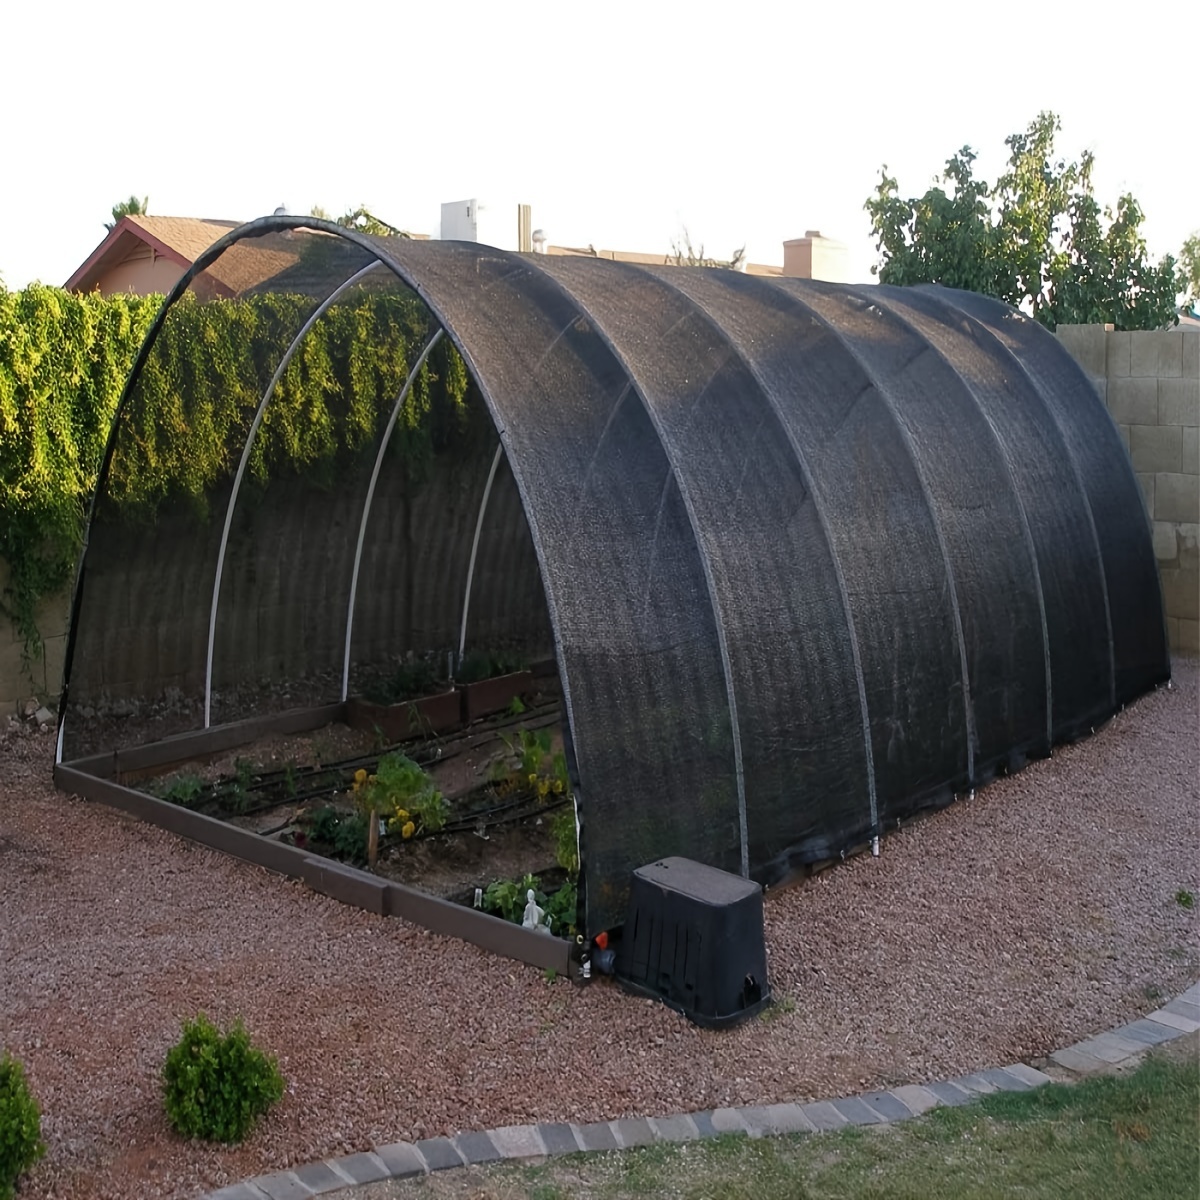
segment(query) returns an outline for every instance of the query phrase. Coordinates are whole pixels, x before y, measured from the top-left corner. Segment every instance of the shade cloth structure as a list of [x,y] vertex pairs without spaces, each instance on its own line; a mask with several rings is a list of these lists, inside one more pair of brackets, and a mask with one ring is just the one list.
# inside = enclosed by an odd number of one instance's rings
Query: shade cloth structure
[[[672,854],[776,884],[804,864],[830,858],[1088,731],[1170,674],[1161,591],[1141,494],[1118,431],[1086,378],[1049,332],[1005,305],[970,293],[747,277],[735,272],[513,254],[474,244],[375,239],[309,218],[270,217],[236,229],[201,258],[168,300],[130,378],[106,453],[77,589],[62,711],[64,752],[103,747],[102,696],[148,697],[173,688],[185,700],[161,704],[160,732],[304,699],[337,699],[374,658],[486,636],[555,655],[563,693],[565,738],[580,827],[582,928],[590,935],[621,921],[632,869]],[[331,299],[413,293],[471,371],[482,421],[443,442],[421,504],[388,493],[389,461],[368,438],[362,459],[381,463],[375,508],[355,549],[368,472],[347,469],[314,490],[274,479],[240,500],[235,472],[212,483],[200,530],[183,535],[165,517],[132,542],[116,517],[123,456],[133,456],[152,414],[141,399],[151,375],[186,393],[187,370],[157,358],[174,311],[211,301],[205,273],[220,258],[223,277],[244,280],[241,297],[303,296],[281,316],[276,359],[260,366],[264,382],[303,349]],[[250,404],[233,423],[252,476],[255,438],[271,430],[270,382],[257,420]],[[180,400],[184,426],[220,396]],[[239,680],[270,675],[288,686],[239,690]],[[148,572],[161,581],[153,597],[128,582]]]

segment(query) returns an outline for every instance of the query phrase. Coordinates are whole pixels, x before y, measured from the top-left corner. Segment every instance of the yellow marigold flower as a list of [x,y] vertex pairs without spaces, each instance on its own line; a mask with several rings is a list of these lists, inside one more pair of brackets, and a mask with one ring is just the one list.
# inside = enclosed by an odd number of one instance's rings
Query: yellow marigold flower
[[395,816],[395,819],[402,824],[408,820],[410,815],[407,810],[401,809],[397,809]]
[[361,768],[354,773],[354,782],[356,787],[360,787],[366,783],[368,778],[368,773],[365,769]]
[[411,838],[415,832],[415,823],[409,819],[403,826],[401,830],[402,836],[406,840]]
[[556,780],[554,784],[554,789],[555,794],[562,794],[564,790],[564,785],[562,780]]
[[527,778],[528,779],[528,783],[532,785],[537,783],[538,777],[536,773],[530,773]]

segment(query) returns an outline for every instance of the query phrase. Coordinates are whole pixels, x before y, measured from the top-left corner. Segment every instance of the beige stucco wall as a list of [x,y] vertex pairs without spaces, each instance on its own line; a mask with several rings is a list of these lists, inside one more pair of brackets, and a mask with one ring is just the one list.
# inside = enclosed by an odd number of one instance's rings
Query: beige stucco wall
[[143,295],[168,293],[184,272],[184,268],[180,264],[162,256],[151,257],[149,247],[144,247],[144,254],[127,259],[106,272],[96,283],[101,294],[129,293]]
[[1118,426],[1142,487],[1162,580],[1170,643],[1174,650],[1193,654],[1200,651],[1200,450],[1200,331],[1116,332],[1102,325],[1059,326],[1058,337],[1092,380]]

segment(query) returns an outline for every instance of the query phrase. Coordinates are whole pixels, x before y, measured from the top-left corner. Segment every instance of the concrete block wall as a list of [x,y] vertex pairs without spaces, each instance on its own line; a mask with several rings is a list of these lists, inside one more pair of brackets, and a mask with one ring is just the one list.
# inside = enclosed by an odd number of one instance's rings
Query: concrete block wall
[[[18,711],[20,705],[30,699],[49,699],[56,695],[60,685],[65,651],[69,598],[65,595],[48,600],[39,608],[36,618],[43,640],[43,655],[40,661],[24,662],[22,641],[9,621],[0,616],[0,722],[6,714]],[[8,583],[7,565],[0,559],[0,595]]]
[[1122,434],[1143,492],[1162,581],[1169,636],[1173,651],[1195,654],[1200,651],[1200,409],[1200,330],[1117,332],[1103,325],[1059,326],[1058,337],[1093,382]]

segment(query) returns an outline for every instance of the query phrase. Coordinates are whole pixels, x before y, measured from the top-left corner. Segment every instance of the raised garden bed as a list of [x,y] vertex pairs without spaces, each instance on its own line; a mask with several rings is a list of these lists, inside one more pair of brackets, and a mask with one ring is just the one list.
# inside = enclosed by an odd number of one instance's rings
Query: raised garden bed
[[377,732],[389,742],[396,743],[421,738],[433,734],[453,732],[463,726],[463,694],[456,688],[445,692],[409,701],[387,704],[378,703],[362,698],[352,698],[347,702],[346,722],[353,728]]
[[534,689],[533,675],[528,671],[520,671],[469,684],[463,688],[463,721],[468,724],[510,709],[514,701],[531,694]]
[[[514,919],[514,896],[520,896],[519,923],[530,887],[560,935],[574,936],[575,898],[560,860],[574,853],[574,815],[562,752],[558,707],[552,701],[518,714],[504,713],[451,737],[404,740],[403,750],[385,745],[378,723],[368,731],[342,725],[288,738],[265,738],[211,761],[181,763],[139,786],[154,796],[251,833],[435,896]],[[438,798],[435,818],[416,801],[385,793],[382,782],[402,764],[410,764],[412,779],[423,777]],[[368,794],[375,791],[376,845],[371,845]]]
[[441,654],[425,656],[402,664],[389,678],[367,689],[363,696],[348,700],[345,720],[352,727],[373,731],[390,743],[405,742],[449,733],[502,712],[518,713],[560,690],[553,660],[514,670],[512,658],[489,656],[468,656],[452,678]]

